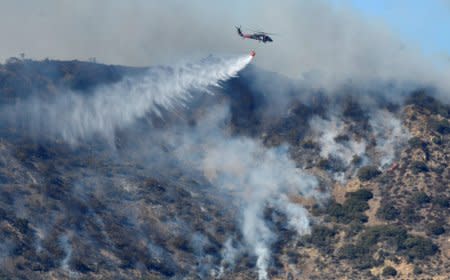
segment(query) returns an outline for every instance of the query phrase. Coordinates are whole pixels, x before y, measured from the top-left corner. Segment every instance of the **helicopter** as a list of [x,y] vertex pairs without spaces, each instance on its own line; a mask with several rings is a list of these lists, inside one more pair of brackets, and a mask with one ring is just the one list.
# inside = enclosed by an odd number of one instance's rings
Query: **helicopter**
[[252,39],[265,43],[269,42],[273,42],[273,39],[268,35],[275,35],[275,34],[263,32],[261,31],[255,31],[254,33],[250,34],[244,34],[241,29],[241,26],[238,27],[236,26],[235,25],[238,35],[241,37],[245,39]]

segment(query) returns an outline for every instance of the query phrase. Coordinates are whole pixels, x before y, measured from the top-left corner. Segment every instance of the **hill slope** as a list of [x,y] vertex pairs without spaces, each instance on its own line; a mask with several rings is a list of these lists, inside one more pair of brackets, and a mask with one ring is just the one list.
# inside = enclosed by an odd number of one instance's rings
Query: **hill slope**
[[[168,279],[211,279],[253,279],[266,273],[271,279],[360,279],[382,277],[447,279],[450,274],[449,220],[450,194],[449,153],[450,107],[435,99],[425,90],[414,91],[400,102],[356,89],[340,91],[332,94],[306,88],[275,74],[249,67],[237,77],[225,82],[210,95],[195,92],[187,107],[162,112],[162,117],[149,113],[128,126],[115,129],[112,141],[94,137],[73,145],[57,137],[50,137],[32,129],[34,120],[4,121],[0,129],[0,274],[6,278],[37,279],[83,277],[91,279]],[[12,61],[0,67],[0,94],[2,118],[12,110],[24,110],[19,104],[36,97],[49,103],[69,92],[88,98],[99,88],[112,86],[127,77],[144,76],[147,70],[80,62],[42,61]]]

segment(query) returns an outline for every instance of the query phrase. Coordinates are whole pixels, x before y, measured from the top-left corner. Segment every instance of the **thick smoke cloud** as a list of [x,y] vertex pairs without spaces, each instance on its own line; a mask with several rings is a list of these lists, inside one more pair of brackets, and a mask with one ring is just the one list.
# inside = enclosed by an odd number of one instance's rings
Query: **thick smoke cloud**
[[[448,96],[450,85],[447,78],[449,69],[436,69],[432,59],[422,54],[420,50],[403,42],[383,24],[362,18],[348,5],[334,5],[326,1],[295,0],[279,1],[229,1],[225,2],[211,1],[146,1],[142,0],[126,1],[65,1],[47,0],[36,2],[22,0],[2,3],[0,32],[5,38],[0,55],[3,59],[24,52],[34,58],[52,57],[65,59],[97,57],[100,62],[133,65],[152,65],[160,63],[166,64],[186,58],[208,54],[246,52],[254,48],[258,54],[258,65],[270,70],[286,74],[297,79],[304,78],[316,87],[331,89],[345,82],[362,86],[369,82],[392,81],[403,83],[429,84],[448,91],[441,94]],[[241,25],[278,33],[273,44],[259,44],[253,41],[243,41],[235,34],[234,25]]]

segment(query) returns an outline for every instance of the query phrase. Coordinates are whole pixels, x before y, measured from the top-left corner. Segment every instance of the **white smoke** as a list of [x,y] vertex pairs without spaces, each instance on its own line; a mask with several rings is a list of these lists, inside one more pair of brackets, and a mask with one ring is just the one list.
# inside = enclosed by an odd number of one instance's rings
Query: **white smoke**
[[354,155],[362,156],[365,153],[366,145],[364,141],[357,141],[349,137],[349,141],[345,141],[345,143],[336,142],[336,137],[344,134],[348,136],[348,132],[346,130],[345,123],[337,117],[333,116],[328,120],[317,117],[311,118],[310,124],[313,132],[317,137],[321,147],[320,154],[323,158],[329,158],[331,155],[343,161],[346,165],[350,164]]
[[62,247],[64,251],[65,255],[65,256],[61,262],[61,267],[63,270],[70,271],[70,269],[69,262],[72,256],[72,247],[70,243],[69,238],[67,235],[63,235],[59,240]]
[[374,132],[374,135],[376,139],[376,153],[379,159],[379,163],[381,167],[385,167],[391,164],[396,156],[396,153],[402,145],[406,143],[411,136],[406,127],[402,125],[401,120],[399,119],[391,113],[385,110],[378,110],[371,115],[370,124]]
[[[319,199],[325,198],[323,194],[317,190],[318,184],[317,179],[297,168],[295,163],[288,155],[287,146],[281,146],[273,148],[267,148],[258,140],[240,136],[232,136],[220,128],[228,116],[228,108],[221,106],[215,106],[195,127],[184,130],[177,128],[175,132],[165,131],[164,140],[177,157],[181,161],[187,166],[195,167],[200,172],[221,192],[225,192],[233,198],[233,203],[241,206],[241,229],[246,247],[257,257],[257,266],[259,279],[268,279],[267,270],[270,261],[271,253],[270,247],[276,237],[264,217],[264,211],[268,205],[274,207],[287,215],[289,226],[301,234],[307,233],[309,229],[308,212],[300,206],[288,201],[288,195],[297,195]],[[225,252],[228,259],[233,259],[233,253]]]
[[23,122],[39,133],[45,132],[51,137],[59,137],[71,144],[75,144],[84,139],[96,136],[100,136],[112,141],[116,129],[123,128],[149,113],[160,115],[162,110],[170,110],[182,105],[191,98],[193,91],[208,91],[210,87],[219,86],[219,83],[233,77],[251,61],[252,56],[244,56],[228,58],[221,58],[209,57],[197,63],[188,63],[171,68],[156,68],[148,70],[147,74],[142,77],[126,78],[122,81],[114,85],[101,87],[91,96],[83,96],[74,93],[64,94],[52,101],[35,99],[20,102],[13,108],[6,109],[13,121]]

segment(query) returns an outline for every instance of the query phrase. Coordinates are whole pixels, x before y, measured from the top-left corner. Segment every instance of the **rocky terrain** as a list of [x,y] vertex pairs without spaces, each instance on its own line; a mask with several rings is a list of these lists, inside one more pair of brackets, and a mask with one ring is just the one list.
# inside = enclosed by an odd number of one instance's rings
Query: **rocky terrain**
[[286,78],[249,66],[238,76],[212,89],[213,94],[198,93],[182,107],[140,117],[131,125],[115,129],[112,139],[93,137],[72,144],[33,125],[39,115],[28,115],[25,119],[11,118],[11,114],[31,107],[21,107],[21,103],[36,97],[50,104],[68,92],[88,98],[99,88],[117,83],[125,77],[138,77],[148,70],[75,61],[36,61],[11,59],[0,67],[0,95],[2,123],[0,129],[0,279],[15,279],[257,279],[294,279],[448,279],[450,275],[450,176],[449,161],[450,107],[433,96],[433,90],[428,88],[411,90],[396,100],[386,96],[381,85],[376,94],[360,89],[340,89],[333,93],[302,87]]

